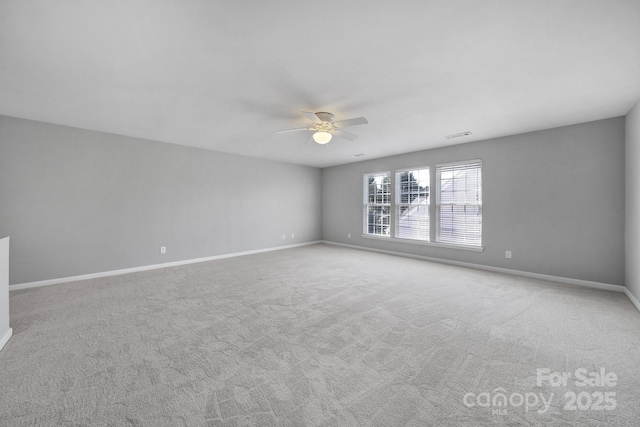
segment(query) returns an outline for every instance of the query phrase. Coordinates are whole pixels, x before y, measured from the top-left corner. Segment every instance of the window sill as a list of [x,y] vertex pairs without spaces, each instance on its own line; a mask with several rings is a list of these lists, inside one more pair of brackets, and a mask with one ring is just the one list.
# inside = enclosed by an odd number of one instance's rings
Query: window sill
[[478,252],[483,252],[484,248],[483,247],[460,245],[456,245],[444,243],[437,243],[418,240],[398,238],[387,236],[373,235],[363,234],[362,238],[395,242],[412,244],[416,245],[436,247],[442,248],[464,250]]

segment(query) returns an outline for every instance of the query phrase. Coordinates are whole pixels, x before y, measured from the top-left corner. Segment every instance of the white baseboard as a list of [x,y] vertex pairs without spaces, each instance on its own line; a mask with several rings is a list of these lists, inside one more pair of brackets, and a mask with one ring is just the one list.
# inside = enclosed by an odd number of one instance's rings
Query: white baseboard
[[118,275],[157,269],[183,265],[195,263],[222,259],[261,253],[287,249],[321,243],[323,241],[313,241],[304,243],[254,250],[225,254],[193,259],[130,268],[94,273],[68,277],[38,281],[12,285],[9,286],[9,290],[12,291],[31,288],[71,282],[91,279]]
[[323,241],[323,243],[340,246],[398,256],[423,260],[463,267],[476,269],[531,278],[586,287],[617,292],[624,292],[628,295],[626,287],[623,286],[584,280],[542,274],[509,269],[444,259],[385,250],[378,249],[327,241]]
[[639,312],[640,310],[640,301],[633,295],[629,289],[625,287],[624,292],[629,299],[638,310]]
[[[624,286],[542,274],[482,265],[425,256],[372,248],[329,241],[313,241],[304,243],[226,254],[200,258],[117,270],[32,282],[8,286],[10,291],[90,279],[124,274],[195,263],[255,254],[311,245],[320,243],[399,256],[452,265],[531,278],[598,289],[624,293],[640,312],[640,301]],[[0,341],[0,351],[11,336],[12,329]]]
[[12,328],[9,328],[9,329],[1,339],[0,337],[0,351],[2,350],[11,337],[13,332]]

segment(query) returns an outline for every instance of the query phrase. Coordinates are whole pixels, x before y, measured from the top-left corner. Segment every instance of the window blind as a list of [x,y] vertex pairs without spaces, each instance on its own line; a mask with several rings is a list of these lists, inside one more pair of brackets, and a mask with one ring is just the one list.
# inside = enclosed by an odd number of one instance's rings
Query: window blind
[[437,224],[436,241],[438,242],[458,245],[475,246],[482,246],[482,160],[473,160],[464,162],[436,165],[437,200],[436,204]]
[[430,177],[429,168],[406,170],[396,172],[396,232],[395,237],[409,239],[428,241],[430,240],[430,216],[429,212],[430,206]]

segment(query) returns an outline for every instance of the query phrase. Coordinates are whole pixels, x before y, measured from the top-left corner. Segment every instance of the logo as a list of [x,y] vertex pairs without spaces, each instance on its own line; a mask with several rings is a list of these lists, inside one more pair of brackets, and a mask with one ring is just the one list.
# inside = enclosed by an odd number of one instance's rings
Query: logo
[[497,388],[492,392],[483,392],[478,394],[472,393],[466,393],[463,398],[463,403],[468,407],[492,407],[494,415],[507,415],[508,407],[520,407],[524,406],[526,413],[534,409],[539,413],[547,413],[554,396],[553,392],[546,399],[543,393],[528,392],[523,394],[518,392],[507,395],[507,391],[503,388]]
[[567,388],[572,387],[576,388],[557,395],[553,392],[547,394],[533,391],[508,393],[506,389],[499,387],[490,392],[488,391],[477,393],[469,392],[464,395],[462,400],[464,405],[470,408],[478,407],[491,409],[493,415],[506,416],[510,408],[524,408],[525,412],[535,411],[540,414],[546,413],[556,398],[563,399],[563,410],[572,411],[584,411],[591,410],[596,411],[613,410],[617,407],[616,392],[609,389],[617,387],[618,377],[614,372],[607,372],[604,367],[597,371],[590,371],[584,368],[579,368],[571,372],[562,372],[552,371],[548,368],[538,368],[536,372],[536,383],[537,387]]

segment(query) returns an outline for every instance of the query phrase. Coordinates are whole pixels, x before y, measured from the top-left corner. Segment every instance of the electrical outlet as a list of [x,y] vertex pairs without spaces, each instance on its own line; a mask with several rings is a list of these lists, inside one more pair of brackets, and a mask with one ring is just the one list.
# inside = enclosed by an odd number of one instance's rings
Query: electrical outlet
[[505,258],[510,259],[512,258],[512,251],[507,250],[506,252],[505,250]]
[[347,233],[347,237],[350,238],[351,238],[351,233]]
[[160,248],[160,252],[161,254],[165,254],[166,252],[166,248],[165,246],[161,246]]
[[286,236],[284,233],[282,236],[283,241],[285,238],[286,240]]
[[295,235],[294,233],[291,233],[291,239],[294,239]]

